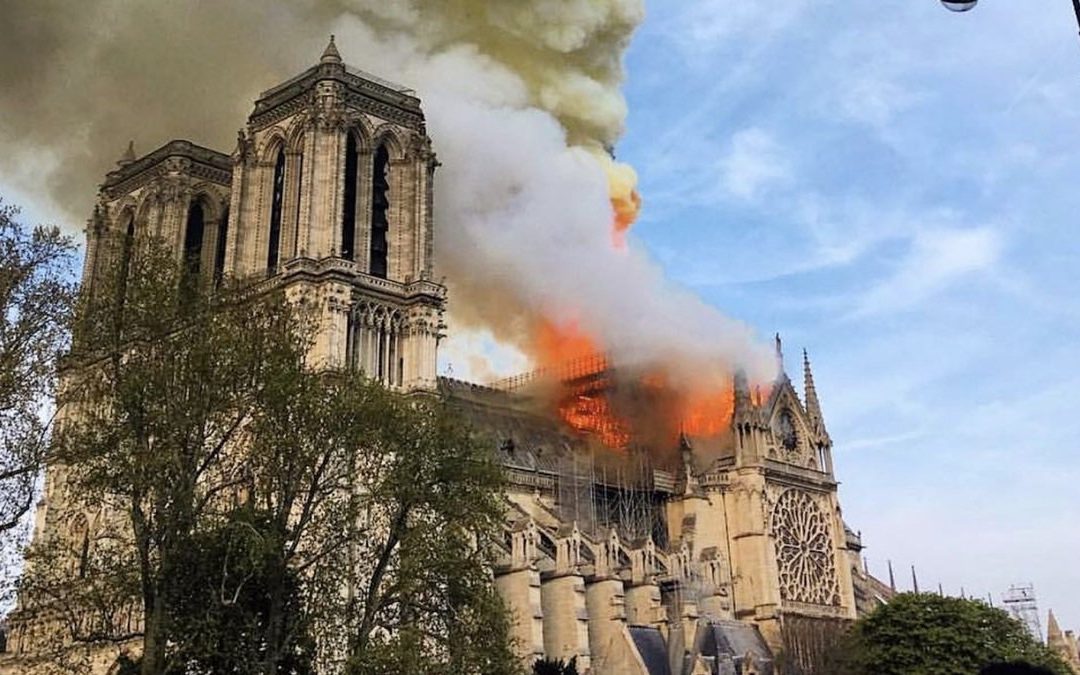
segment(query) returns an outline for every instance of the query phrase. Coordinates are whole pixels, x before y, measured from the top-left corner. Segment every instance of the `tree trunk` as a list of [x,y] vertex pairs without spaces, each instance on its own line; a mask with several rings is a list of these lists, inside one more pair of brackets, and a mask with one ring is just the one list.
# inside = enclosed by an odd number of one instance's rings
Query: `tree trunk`
[[282,657],[285,628],[284,576],[281,570],[275,569],[270,579],[270,588],[267,589],[270,601],[267,619],[266,640],[266,652],[262,671],[264,675],[276,675]]
[[164,615],[163,606],[160,600],[150,596],[144,603],[144,625],[143,652],[141,664],[141,675],[161,675],[164,669],[164,646],[163,641],[164,635],[163,624]]

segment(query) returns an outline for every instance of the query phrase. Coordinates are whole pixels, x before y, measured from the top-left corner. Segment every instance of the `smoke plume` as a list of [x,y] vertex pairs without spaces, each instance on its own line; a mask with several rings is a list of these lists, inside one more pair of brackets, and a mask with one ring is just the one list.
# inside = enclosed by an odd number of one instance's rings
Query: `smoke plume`
[[745,327],[666,279],[657,263],[633,240],[612,235],[630,225],[638,207],[633,170],[610,159],[627,115],[621,92],[623,51],[644,15],[643,0],[275,0],[136,2],[132,0],[9,0],[0,5],[0,25],[7,27],[0,43],[0,139],[7,151],[0,160],[0,183],[50,202],[71,215],[72,230],[88,216],[96,186],[132,137],[145,152],[176,136],[228,151],[257,94],[314,63],[332,32],[346,62],[418,90],[442,166],[436,180],[437,266],[450,285],[452,328],[463,336],[481,328],[537,359],[535,339],[544,326],[569,326],[606,350],[617,363],[662,364],[672,374],[719,383],[738,365],[762,382],[771,378],[776,362]]

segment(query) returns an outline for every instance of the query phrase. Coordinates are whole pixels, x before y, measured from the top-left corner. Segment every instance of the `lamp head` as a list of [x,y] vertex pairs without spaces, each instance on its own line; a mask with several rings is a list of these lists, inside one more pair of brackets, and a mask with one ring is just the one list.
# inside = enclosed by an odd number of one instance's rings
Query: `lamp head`
[[947,9],[954,12],[965,12],[974,8],[979,0],[941,0],[943,6]]

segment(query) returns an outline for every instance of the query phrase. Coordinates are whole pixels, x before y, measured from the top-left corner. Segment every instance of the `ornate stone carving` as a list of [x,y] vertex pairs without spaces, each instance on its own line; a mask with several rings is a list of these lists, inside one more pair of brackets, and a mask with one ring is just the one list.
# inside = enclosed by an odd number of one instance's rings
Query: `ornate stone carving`
[[815,605],[838,605],[840,601],[835,562],[835,553],[830,523],[827,515],[808,492],[792,488],[781,493],[772,510],[771,528],[775,543],[781,595],[784,600]]
[[343,88],[339,83],[332,81],[322,81],[315,84],[308,115],[311,124],[321,129],[328,130],[345,127],[347,119],[343,97]]
[[253,135],[242,128],[237,131],[237,145],[236,152],[240,162],[247,164],[252,162],[256,158],[255,147],[255,141]]
[[416,133],[411,136],[409,143],[407,152],[408,156],[415,158],[428,165],[436,164],[437,162],[431,139],[427,135]]

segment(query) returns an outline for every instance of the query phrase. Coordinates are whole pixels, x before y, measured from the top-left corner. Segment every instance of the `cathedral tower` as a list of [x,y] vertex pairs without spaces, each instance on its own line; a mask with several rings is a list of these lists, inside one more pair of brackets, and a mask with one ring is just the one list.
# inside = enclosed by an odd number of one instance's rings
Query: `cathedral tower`
[[410,90],[344,65],[332,37],[318,64],[260,95],[231,156],[178,139],[138,159],[131,146],[104,182],[87,233],[88,242],[84,280],[89,289],[102,272],[122,262],[133,244],[144,237],[157,237],[172,245],[199,283],[214,284],[228,277],[283,286],[289,297],[315,307],[321,316],[311,363],[336,368],[355,368],[399,391],[433,390],[436,383],[436,348],[442,336],[446,288],[433,280],[433,176],[437,164],[418,97]]
[[323,315],[312,361],[332,367],[355,367],[390,387],[402,390],[432,389],[436,379],[436,347],[441,336],[445,288],[432,280],[433,234],[433,178],[436,162],[418,98],[411,91],[344,65],[332,38],[317,66],[261,94],[234,151],[229,233],[224,266],[240,277],[267,277],[285,285],[291,297],[311,300]]

